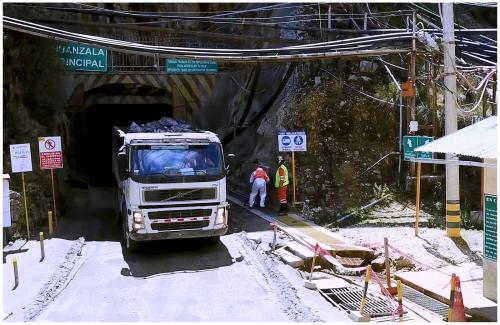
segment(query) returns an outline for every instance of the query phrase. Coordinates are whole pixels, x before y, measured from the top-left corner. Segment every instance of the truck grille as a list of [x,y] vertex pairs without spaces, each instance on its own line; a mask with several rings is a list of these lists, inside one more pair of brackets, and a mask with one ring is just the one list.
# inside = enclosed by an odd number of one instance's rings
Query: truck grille
[[209,216],[213,213],[211,209],[196,209],[194,210],[180,210],[162,211],[150,212],[149,211],[148,216],[150,220],[157,219],[181,218],[200,217],[205,216]]
[[205,200],[216,199],[216,188],[201,188],[197,189],[182,189],[166,190],[144,191],[144,200],[147,202],[170,201],[174,202],[177,201]]
[[176,230],[193,229],[197,229],[201,228],[206,227],[209,225],[209,220],[205,220],[203,221],[179,222],[177,223],[164,223],[152,224],[151,227],[154,230],[159,231]]

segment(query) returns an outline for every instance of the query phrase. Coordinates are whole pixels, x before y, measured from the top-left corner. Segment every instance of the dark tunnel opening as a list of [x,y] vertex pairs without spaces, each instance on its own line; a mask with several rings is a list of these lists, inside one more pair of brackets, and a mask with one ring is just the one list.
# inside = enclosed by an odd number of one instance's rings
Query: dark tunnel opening
[[140,124],[160,119],[162,117],[172,117],[172,110],[171,106],[164,104],[135,104],[131,105],[123,104],[97,104],[86,109],[86,132],[87,136],[84,157],[77,157],[77,159],[86,159],[86,171],[89,186],[109,186],[115,183],[112,173],[112,154],[111,150],[112,136],[112,126],[129,126],[133,122]]

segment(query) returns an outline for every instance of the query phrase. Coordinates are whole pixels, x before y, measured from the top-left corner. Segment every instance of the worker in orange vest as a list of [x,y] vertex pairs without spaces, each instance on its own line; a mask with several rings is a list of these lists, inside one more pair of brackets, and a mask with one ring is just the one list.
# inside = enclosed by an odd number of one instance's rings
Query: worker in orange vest
[[287,186],[289,183],[288,174],[288,170],[284,164],[284,160],[282,156],[277,156],[278,164],[278,168],[276,172],[275,179],[275,186],[278,191],[278,197],[280,204],[280,215],[285,215],[287,208]]
[[250,183],[252,184],[252,188],[251,193],[249,199],[249,207],[252,208],[254,204],[257,193],[259,193],[260,197],[260,207],[263,208],[265,207],[266,190],[266,186],[270,181],[269,177],[266,171],[262,167],[262,165],[258,164],[256,170],[251,174],[250,179]]

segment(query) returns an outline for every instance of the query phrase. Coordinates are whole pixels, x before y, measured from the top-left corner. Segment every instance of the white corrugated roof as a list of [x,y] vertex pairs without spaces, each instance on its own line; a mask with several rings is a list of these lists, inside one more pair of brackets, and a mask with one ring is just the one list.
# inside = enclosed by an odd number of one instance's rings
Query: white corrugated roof
[[479,122],[466,127],[415,149],[415,151],[432,152],[455,154],[460,155],[476,157],[486,159],[497,159],[497,116],[492,116]]

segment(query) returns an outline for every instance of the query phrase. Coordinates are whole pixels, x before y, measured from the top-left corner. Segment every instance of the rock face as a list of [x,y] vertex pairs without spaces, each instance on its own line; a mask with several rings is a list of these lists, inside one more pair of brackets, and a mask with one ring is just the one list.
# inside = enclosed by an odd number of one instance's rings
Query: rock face
[[360,73],[367,74],[371,74],[375,73],[378,67],[378,65],[376,62],[368,61],[360,61],[359,64],[359,69]]

